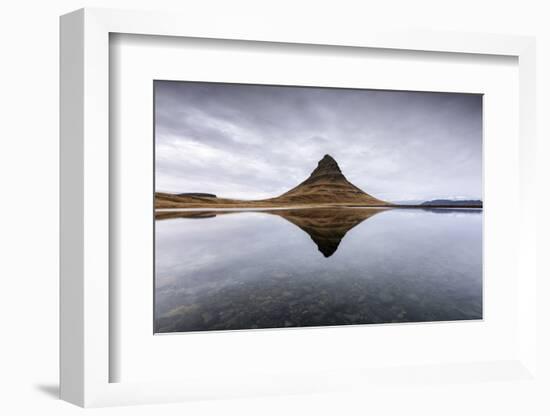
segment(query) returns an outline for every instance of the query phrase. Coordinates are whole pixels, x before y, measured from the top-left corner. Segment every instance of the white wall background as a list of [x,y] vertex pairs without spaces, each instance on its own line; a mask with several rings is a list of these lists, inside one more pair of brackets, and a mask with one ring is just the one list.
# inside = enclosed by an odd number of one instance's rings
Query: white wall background
[[[207,20],[210,13],[224,14],[229,19],[236,14],[263,15],[280,21],[297,20],[307,29],[308,24],[323,24],[332,31],[340,25],[363,27],[374,21],[400,27],[415,27],[447,30],[536,35],[538,39],[539,162],[541,198],[537,208],[541,215],[549,204],[550,129],[547,119],[550,113],[550,24],[546,1],[525,0],[379,1],[234,0],[228,1],[112,0],[64,1],[12,0],[3,2],[0,11],[0,127],[0,175],[2,194],[0,208],[1,262],[0,319],[2,323],[0,347],[0,412],[9,415],[42,413],[46,414],[69,415],[80,413],[81,409],[57,400],[58,364],[58,16],[83,6],[143,9],[179,10]],[[483,391],[467,385],[438,385],[429,396],[420,388],[396,395],[389,387],[387,394],[370,397],[367,392],[361,397],[340,393],[332,395],[268,398],[92,410],[95,414],[107,415],[174,414],[211,415],[224,414],[253,415],[308,414],[431,414],[462,415],[474,414],[527,415],[550,414],[550,405],[545,398],[546,391],[532,389],[529,384],[520,387],[499,383]],[[549,335],[549,309],[550,282],[539,285],[541,318],[540,326],[546,352],[540,364],[548,367]],[[548,220],[540,215],[540,243],[550,249]],[[544,275],[550,276],[546,259],[540,259],[545,261]]]

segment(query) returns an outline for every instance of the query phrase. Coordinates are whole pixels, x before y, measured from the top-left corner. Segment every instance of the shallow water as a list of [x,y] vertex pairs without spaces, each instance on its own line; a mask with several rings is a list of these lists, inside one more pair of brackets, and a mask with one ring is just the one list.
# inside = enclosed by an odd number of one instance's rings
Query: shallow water
[[480,210],[446,210],[398,209],[384,210],[357,208],[282,210],[272,212],[198,211],[158,213],[156,222],[155,279],[155,332],[172,332],[383,323],[482,319],[482,215]]

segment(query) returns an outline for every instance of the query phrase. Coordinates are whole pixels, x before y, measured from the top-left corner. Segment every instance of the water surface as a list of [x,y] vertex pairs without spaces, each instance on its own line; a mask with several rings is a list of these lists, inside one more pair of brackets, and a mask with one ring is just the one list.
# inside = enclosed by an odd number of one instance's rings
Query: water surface
[[172,332],[384,323],[482,319],[482,210],[447,210],[342,208],[338,209],[295,209],[264,212],[210,211],[158,212],[156,221],[155,280],[155,332]]

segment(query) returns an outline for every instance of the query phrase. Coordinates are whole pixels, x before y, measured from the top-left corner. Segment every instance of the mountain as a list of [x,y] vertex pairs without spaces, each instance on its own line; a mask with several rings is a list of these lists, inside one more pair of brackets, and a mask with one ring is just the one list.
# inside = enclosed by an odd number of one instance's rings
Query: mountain
[[368,194],[347,180],[336,161],[331,156],[327,154],[319,161],[317,166],[312,172],[308,178],[298,185],[280,196],[269,200],[274,202],[295,203],[331,203],[335,202],[368,205],[387,205],[387,203]]
[[428,201],[422,203],[421,206],[436,207],[453,207],[474,208],[482,208],[483,204],[481,200],[453,200],[441,199],[432,200]]
[[392,205],[368,194],[347,180],[334,158],[327,154],[319,162],[308,178],[295,187],[277,197],[261,200],[242,200],[219,198],[212,194],[200,193],[177,194],[155,193],[155,208],[201,208],[206,207],[229,208],[258,208],[296,206],[336,206],[340,205],[369,206],[387,206]]

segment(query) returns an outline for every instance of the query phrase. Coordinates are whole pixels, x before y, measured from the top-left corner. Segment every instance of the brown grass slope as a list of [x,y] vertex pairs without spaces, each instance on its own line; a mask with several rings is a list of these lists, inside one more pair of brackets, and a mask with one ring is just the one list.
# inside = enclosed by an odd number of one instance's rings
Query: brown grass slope
[[155,192],[155,209],[172,208],[217,207],[222,208],[240,206],[248,201],[244,201],[232,199],[211,197],[184,196],[174,195],[174,194]]

